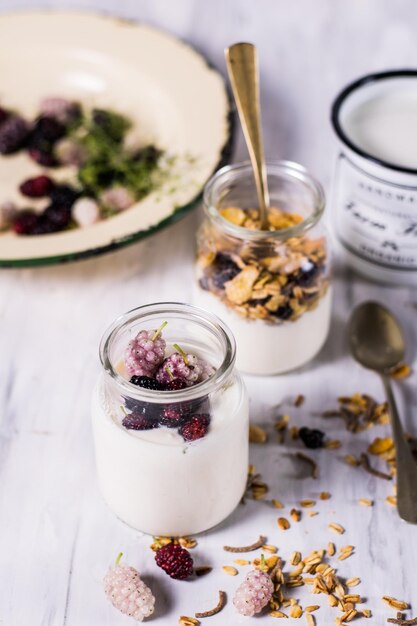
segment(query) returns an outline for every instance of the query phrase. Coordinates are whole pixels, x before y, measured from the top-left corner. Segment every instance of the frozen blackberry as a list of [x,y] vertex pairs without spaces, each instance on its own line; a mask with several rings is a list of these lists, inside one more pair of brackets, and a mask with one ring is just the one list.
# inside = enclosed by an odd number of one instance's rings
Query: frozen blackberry
[[42,215],[48,222],[54,226],[57,231],[67,228],[71,221],[71,209],[68,207],[52,203],[45,209]]
[[189,442],[197,440],[203,437],[207,434],[209,428],[210,420],[210,416],[207,414],[198,414],[192,416],[186,423],[181,426],[179,430],[179,434],[183,437],[184,440]]
[[145,376],[132,376],[129,382],[135,385],[149,390],[162,390],[163,388],[157,380],[153,378]]
[[69,185],[56,185],[52,190],[50,194],[51,203],[60,206],[67,208],[71,208],[74,203],[80,195],[79,191],[73,187]]
[[53,117],[47,116],[41,116],[36,120],[35,125],[32,131],[31,144],[35,145],[37,141],[44,141],[51,145],[64,136],[66,131],[65,126]]
[[158,421],[144,415],[140,413],[133,412],[125,416],[122,421],[122,425],[127,429],[136,430],[148,430],[156,428],[159,426]]
[[311,449],[315,449],[322,448],[324,444],[325,433],[317,429],[310,429],[307,427],[302,427],[299,431],[299,436],[302,441],[307,448]]
[[38,218],[30,233],[28,234],[35,235],[42,235],[57,232],[62,229],[56,224],[43,214],[39,215],[38,214]]
[[18,116],[8,117],[0,126],[0,154],[11,154],[23,147],[27,140],[29,135],[29,127],[26,121],[22,118]]
[[165,353],[166,343],[161,334],[163,329],[167,325],[164,322],[158,330],[152,330],[148,331],[144,330],[140,331],[129,343],[125,352],[125,365],[130,375],[153,377],[157,369],[164,359]]
[[189,552],[178,544],[170,543],[161,548],[156,552],[155,559],[156,563],[160,567],[172,578],[178,580],[184,580],[190,577],[193,572],[193,560]]
[[41,175],[36,177],[28,179],[21,184],[19,188],[21,193],[26,196],[34,198],[38,198],[46,196],[50,193],[53,187],[53,183],[52,179],[45,175]]

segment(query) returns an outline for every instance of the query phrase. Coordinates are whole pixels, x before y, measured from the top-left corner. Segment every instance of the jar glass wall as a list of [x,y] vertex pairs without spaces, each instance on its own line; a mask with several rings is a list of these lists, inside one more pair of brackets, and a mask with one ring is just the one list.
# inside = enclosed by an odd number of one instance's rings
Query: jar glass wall
[[[101,343],[100,354],[103,371],[94,394],[92,415],[97,469],[101,491],[110,508],[124,521],[136,529],[155,535],[181,536],[204,531],[220,522],[231,513],[240,501],[246,485],[248,458],[248,406],[246,393],[241,379],[235,368],[235,342],[228,328],[214,316],[189,305],[170,303],[161,303],[137,308],[117,320],[106,332]],[[157,329],[167,322],[163,331],[167,354],[174,352],[174,344],[180,346],[184,353],[191,353],[213,366],[212,375],[201,382],[177,391],[146,389],[129,382],[124,357],[127,345],[140,331]],[[138,419],[150,420],[146,428],[132,429],[128,423]],[[193,423],[202,428],[194,439]]]
[[288,162],[268,162],[267,170],[270,195],[269,230],[259,230],[256,189],[250,163],[232,165],[219,170],[207,184],[204,199],[206,217],[198,233],[197,250],[197,284],[195,292],[195,302],[225,320],[234,333],[237,343],[237,365],[243,372],[258,374],[273,374],[285,372],[300,366],[312,359],[321,348],[328,334],[331,307],[329,284],[330,261],[326,234],[321,220],[325,204],[323,190],[301,165]]

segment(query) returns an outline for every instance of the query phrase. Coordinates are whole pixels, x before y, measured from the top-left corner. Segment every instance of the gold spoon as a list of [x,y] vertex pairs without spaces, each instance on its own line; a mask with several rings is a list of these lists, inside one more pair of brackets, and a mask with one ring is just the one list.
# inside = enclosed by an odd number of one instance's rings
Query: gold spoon
[[397,477],[397,506],[400,517],[409,523],[417,523],[417,467],[409,446],[406,440],[397,409],[388,372],[405,358],[405,342],[400,326],[389,310],[379,303],[369,301],[358,306],[352,314],[349,325],[349,333],[350,345],[353,356],[361,365],[378,373],[381,377],[388,402],[394,443],[396,451]]
[[254,174],[260,212],[261,229],[268,230],[269,226],[268,221],[269,197],[265,160],[263,150],[260,114],[259,79],[258,61],[256,47],[250,43],[238,43],[226,48],[225,53],[228,73],[240,120],[251,161]]

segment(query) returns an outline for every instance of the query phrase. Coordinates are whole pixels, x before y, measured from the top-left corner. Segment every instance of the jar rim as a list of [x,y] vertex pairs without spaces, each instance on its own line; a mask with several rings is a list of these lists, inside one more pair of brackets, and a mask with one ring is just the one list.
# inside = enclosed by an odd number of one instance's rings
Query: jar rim
[[332,104],[330,117],[333,129],[339,140],[353,152],[367,161],[387,169],[407,174],[417,174],[417,170],[415,169],[395,164],[375,156],[369,153],[354,142],[350,138],[344,129],[340,119],[343,106],[347,103],[348,99],[364,87],[380,84],[385,81],[389,81],[403,78],[416,80],[417,76],[417,69],[398,69],[367,74],[351,82],[343,89],[338,94]]
[[[119,316],[106,330],[100,342],[99,351],[100,361],[107,376],[116,384],[123,394],[138,400],[146,399],[150,401],[176,402],[198,398],[203,395],[207,395],[225,384],[234,368],[236,355],[236,345],[234,337],[227,325],[215,315],[196,306],[179,302],[160,302],[138,306]],[[182,390],[172,391],[160,391],[144,389],[134,385],[118,373],[114,367],[109,356],[109,352],[113,342],[121,331],[133,322],[147,317],[151,315],[163,313],[185,315],[192,318],[201,325],[215,332],[219,337],[225,348],[222,362],[211,377],[197,384]]]
[[253,177],[251,161],[245,161],[225,166],[218,170],[205,185],[203,197],[205,211],[209,218],[215,222],[219,227],[230,235],[240,239],[260,241],[271,240],[284,240],[294,237],[298,237],[313,227],[322,216],[325,208],[325,194],[322,186],[315,178],[311,176],[306,168],[300,164],[287,160],[266,160],[266,167],[267,173],[275,173],[286,177],[290,180],[301,183],[308,187],[312,193],[314,201],[314,211],[300,223],[290,227],[274,231],[255,229],[250,229],[236,225],[221,216],[213,201],[213,197],[220,182],[232,173],[246,173]]

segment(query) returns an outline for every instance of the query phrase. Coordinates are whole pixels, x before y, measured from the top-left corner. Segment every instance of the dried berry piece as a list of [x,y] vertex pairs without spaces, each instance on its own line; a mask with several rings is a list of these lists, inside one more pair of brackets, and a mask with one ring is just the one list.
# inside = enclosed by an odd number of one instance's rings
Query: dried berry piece
[[299,431],[299,436],[302,441],[307,448],[312,449],[317,449],[323,447],[324,441],[325,433],[317,429],[310,429],[307,427],[302,427]]

